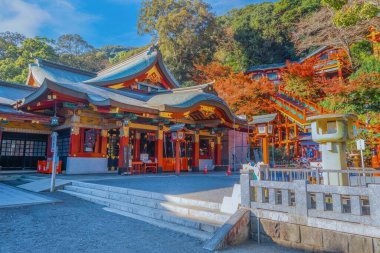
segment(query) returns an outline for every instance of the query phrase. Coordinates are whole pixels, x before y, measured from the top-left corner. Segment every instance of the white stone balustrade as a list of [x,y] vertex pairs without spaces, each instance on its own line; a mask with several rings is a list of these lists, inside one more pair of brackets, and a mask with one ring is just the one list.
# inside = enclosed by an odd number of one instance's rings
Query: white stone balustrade
[[[245,207],[260,210],[264,210],[280,212],[299,217],[307,217],[328,219],[340,221],[360,223],[363,224],[380,226],[380,185],[368,185],[368,187],[357,187],[341,186],[319,185],[308,184],[306,180],[295,180],[291,182],[261,181],[253,181],[249,174],[241,174],[242,194],[242,206]],[[295,202],[292,206],[290,193],[294,192]],[[369,213],[367,205],[363,205],[363,201],[369,201]],[[332,211],[326,209],[327,205],[332,205]],[[281,198],[281,201],[277,201],[276,198]],[[315,201],[314,205],[310,204]]]

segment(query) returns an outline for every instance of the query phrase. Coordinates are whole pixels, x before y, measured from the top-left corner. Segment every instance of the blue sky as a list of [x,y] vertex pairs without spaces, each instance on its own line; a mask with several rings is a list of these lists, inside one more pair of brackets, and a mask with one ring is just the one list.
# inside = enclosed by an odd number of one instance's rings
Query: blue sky
[[[138,36],[137,31],[137,21],[141,0],[0,0],[0,32],[7,31],[11,31],[23,33],[29,37],[36,36],[42,36],[50,38],[56,38],[62,34],[71,33],[77,33],[81,35],[91,44],[97,47],[105,45],[141,46],[149,43],[150,39],[148,36]],[[262,2],[262,0],[205,0],[210,3],[215,13],[219,15],[223,14],[233,8],[239,8],[251,3]]]

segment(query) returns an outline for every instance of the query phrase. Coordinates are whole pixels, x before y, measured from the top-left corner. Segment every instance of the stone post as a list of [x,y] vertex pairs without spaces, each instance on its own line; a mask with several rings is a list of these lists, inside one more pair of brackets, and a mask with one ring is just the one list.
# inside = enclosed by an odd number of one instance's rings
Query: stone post
[[307,181],[305,180],[294,180],[293,183],[295,187],[294,186],[295,196],[295,205],[296,203],[295,209],[296,215],[300,216],[307,217],[308,213],[308,209],[307,202],[308,204],[307,191]]
[[380,226],[380,211],[379,213],[380,205],[380,197],[379,199],[380,193],[380,185],[370,184],[369,186],[368,184],[369,198],[370,210],[370,214],[372,222],[372,225],[379,226]]
[[241,190],[241,206],[245,208],[249,208],[251,207],[252,191],[250,184],[250,180],[253,180],[253,174],[249,170],[247,171],[241,172],[240,178]]

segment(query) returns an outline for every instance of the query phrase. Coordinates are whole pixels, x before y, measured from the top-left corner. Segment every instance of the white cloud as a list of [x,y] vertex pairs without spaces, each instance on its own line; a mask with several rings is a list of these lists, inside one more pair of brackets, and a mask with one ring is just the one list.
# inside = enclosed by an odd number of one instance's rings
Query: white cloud
[[28,36],[32,36],[36,35],[40,28],[45,22],[49,22],[51,19],[50,13],[40,8],[38,5],[25,2],[21,0],[0,0],[0,32],[9,31],[18,32]]
[[70,1],[66,0],[39,0],[41,6],[44,6],[55,19],[50,20],[50,24],[46,24],[46,27],[51,30],[54,34],[58,35],[69,33],[77,33],[83,35],[87,35],[91,33],[92,29],[93,21],[98,20],[99,17],[79,11]]
[[0,0],[0,32],[7,31],[19,32],[29,37],[45,34],[49,34],[52,36],[58,36],[67,33],[76,33],[87,34],[91,33],[90,25],[92,21],[98,19],[98,17],[78,11],[74,5],[68,0]]

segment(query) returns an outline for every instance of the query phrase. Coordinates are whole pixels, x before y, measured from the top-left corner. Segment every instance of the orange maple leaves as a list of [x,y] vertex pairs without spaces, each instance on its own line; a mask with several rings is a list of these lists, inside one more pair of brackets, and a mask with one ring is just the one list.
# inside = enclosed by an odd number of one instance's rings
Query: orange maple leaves
[[205,66],[196,65],[197,73],[194,79],[199,83],[203,83],[213,81],[215,81],[214,87],[220,97],[223,98],[236,114],[240,115],[242,114],[250,116],[273,111],[273,106],[268,97],[276,92],[273,84],[267,79],[254,80],[249,76],[241,72],[236,73],[229,67],[220,65],[219,63],[213,62]]

